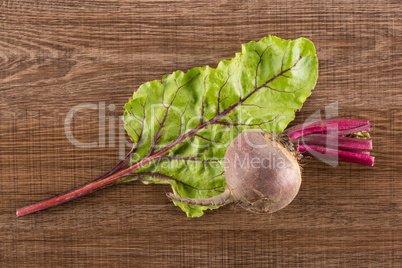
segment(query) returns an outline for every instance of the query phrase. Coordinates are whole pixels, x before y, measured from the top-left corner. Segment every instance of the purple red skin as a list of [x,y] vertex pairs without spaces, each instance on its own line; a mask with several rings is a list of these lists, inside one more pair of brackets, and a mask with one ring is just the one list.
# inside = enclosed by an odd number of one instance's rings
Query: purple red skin
[[[301,183],[301,171],[296,157],[269,133],[259,130],[247,130],[235,138],[227,150],[225,156],[225,177],[227,186],[234,198],[244,208],[254,212],[275,212],[287,206],[296,196],[299,190]],[[259,163],[257,168],[250,163],[254,160],[258,160],[254,163]],[[250,160],[248,165],[241,165],[246,159]]]

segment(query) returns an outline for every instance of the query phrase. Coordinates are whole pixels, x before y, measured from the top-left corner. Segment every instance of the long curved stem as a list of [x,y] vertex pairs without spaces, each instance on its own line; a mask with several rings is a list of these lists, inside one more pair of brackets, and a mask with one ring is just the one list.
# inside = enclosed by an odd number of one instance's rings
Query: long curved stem
[[[165,153],[178,144],[179,144],[188,138],[194,136],[200,130],[213,123],[235,108],[236,107],[229,107],[224,113],[200,125],[191,131],[179,137],[169,145],[157,152],[144,158],[135,164],[127,168],[116,173],[117,170],[114,170],[121,162],[115,166],[112,170],[101,176],[96,179],[79,186],[69,191],[24,207],[17,209],[16,215],[19,217],[26,215],[49,208],[59,205],[96,191],[104,187],[112,184],[126,176],[127,173],[137,170],[143,166],[162,157]],[[111,171],[116,172],[111,175]]]
[[[103,175],[94,180],[90,181],[75,188],[69,191],[38,202],[24,207],[18,208],[16,213],[17,217],[25,216],[26,215],[46,209],[59,205],[96,191],[104,187],[112,184],[118,180],[127,173],[136,169],[143,165],[145,161],[142,161],[137,164],[109,176],[105,176]],[[106,173],[107,175],[110,171]]]

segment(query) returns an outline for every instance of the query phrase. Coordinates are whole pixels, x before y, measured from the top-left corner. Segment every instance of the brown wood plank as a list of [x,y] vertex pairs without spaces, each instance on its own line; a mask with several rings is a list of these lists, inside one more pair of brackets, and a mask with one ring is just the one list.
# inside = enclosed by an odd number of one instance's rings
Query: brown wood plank
[[[402,130],[402,6],[400,1],[316,1],[212,1],[100,1],[15,1],[0,1],[0,267],[303,267],[397,267],[402,265],[402,167],[402,146],[400,142]],[[269,34],[288,39],[306,37],[314,42],[319,60],[319,78],[316,88],[292,124],[301,123],[318,110],[325,116],[325,106],[338,101],[338,117],[368,119],[377,125],[373,130],[375,166],[370,168],[344,163],[335,168],[313,159],[304,167],[302,187],[296,199],[286,208],[272,215],[258,215],[230,206],[206,213],[203,217],[190,219],[166,198],[167,186],[135,183],[116,185],[64,205],[19,219],[14,218],[16,208],[67,190],[89,180],[106,171],[117,162],[119,155],[118,142],[109,144],[110,118],[114,118],[113,130],[119,134],[117,119],[133,91],[145,82],[160,78],[165,74],[204,65],[215,67],[220,60],[232,58],[240,49],[240,44],[259,39]],[[85,149],[73,146],[65,136],[64,121],[71,108],[82,103],[106,106],[105,146]],[[76,115],[73,126],[74,137],[85,143],[99,140],[98,111],[84,110]],[[110,112],[109,105],[116,106]]]

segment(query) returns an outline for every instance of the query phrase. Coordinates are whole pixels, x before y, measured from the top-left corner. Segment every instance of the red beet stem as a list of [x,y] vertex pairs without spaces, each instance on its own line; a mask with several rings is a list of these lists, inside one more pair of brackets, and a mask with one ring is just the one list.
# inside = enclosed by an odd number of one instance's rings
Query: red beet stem
[[[17,217],[20,217],[26,215],[49,208],[62,204],[93,192],[112,184],[121,179],[127,177],[127,174],[136,170],[147,164],[156,160],[163,156],[168,151],[188,138],[194,136],[200,130],[206,127],[221,118],[216,116],[215,118],[203,123],[191,131],[183,135],[159,151],[154,154],[144,158],[135,164],[125,169],[121,170],[125,163],[119,162],[112,170],[101,176],[72,190],[30,205],[19,208],[16,213]],[[229,113],[230,109],[226,111]],[[222,113],[221,116],[225,114]]]
[[353,128],[340,130],[330,131],[326,132],[330,134],[332,134],[333,133],[339,135],[346,135],[356,133],[363,131],[369,131],[371,127],[374,127],[374,124],[369,124],[365,125],[359,126],[355,128]]
[[352,152],[366,155],[370,155],[370,152],[368,151],[354,151]]
[[[297,125],[293,127],[286,130],[285,132],[290,138],[294,139],[307,134],[316,133],[333,132],[338,131],[338,135],[342,135],[359,132],[360,131],[368,131],[373,125],[368,122],[370,121],[364,120],[340,119],[332,119],[330,120],[324,120],[308,123]],[[344,134],[340,134],[341,131],[345,132]],[[348,132],[348,130],[353,130],[353,132]]]
[[[147,158],[145,158],[134,165],[122,170],[118,171],[126,162],[126,160],[119,162],[116,166],[106,173],[95,179],[79,186],[69,191],[38,202],[24,207],[18,208],[16,213],[17,217],[19,217],[53,207],[73,200],[77,198],[94,192],[106,186],[110,185],[123,178],[127,176],[128,173],[137,169],[144,165],[157,159],[162,155],[163,155],[164,151],[162,150],[156,154]],[[113,174],[112,172],[118,172]]]
[[[326,148],[318,146],[299,145],[298,150],[304,155],[310,155],[318,158],[330,160],[338,160],[338,161],[354,163],[363,165],[372,166],[374,165],[374,157],[369,155],[359,153],[351,151],[343,151],[330,148]],[[318,152],[319,156],[316,155]]]
[[299,144],[304,145],[316,145],[321,146],[338,149],[364,150],[372,150],[372,140],[368,139],[361,139],[345,137],[340,137],[335,135],[317,134],[310,134],[308,135],[302,136],[296,140]]
[[30,205],[18,208],[16,213],[17,217],[19,217],[59,205],[96,191],[104,187],[112,184],[119,180],[121,175],[123,175],[134,167],[133,166],[118,173],[105,178],[93,180],[77,187],[71,190],[66,192],[52,197]]

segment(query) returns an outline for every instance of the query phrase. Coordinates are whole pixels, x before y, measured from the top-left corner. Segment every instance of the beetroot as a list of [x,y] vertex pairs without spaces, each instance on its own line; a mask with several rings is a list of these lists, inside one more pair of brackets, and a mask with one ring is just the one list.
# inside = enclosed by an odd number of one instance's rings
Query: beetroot
[[261,130],[246,130],[235,138],[227,149],[225,156],[225,175],[227,187],[226,191],[220,195],[207,199],[191,199],[179,197],[169,194],[168,196],[174,200],[185,203],[203,206],[221,206],[226,204],[235,202],[240,204],[245,209],[255,212],[274,212],[283,208],[289,204],[296,196],[299,190],[301,183],[301,170],[295,152],[290,145],[285,135],[280,135],[273,133],[268,133]]

